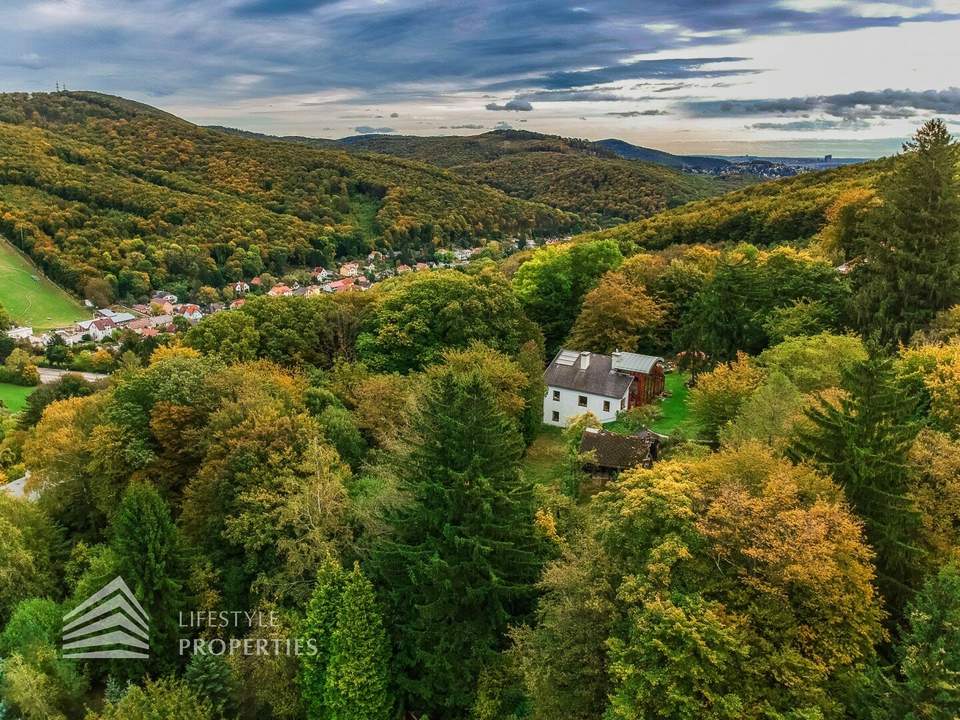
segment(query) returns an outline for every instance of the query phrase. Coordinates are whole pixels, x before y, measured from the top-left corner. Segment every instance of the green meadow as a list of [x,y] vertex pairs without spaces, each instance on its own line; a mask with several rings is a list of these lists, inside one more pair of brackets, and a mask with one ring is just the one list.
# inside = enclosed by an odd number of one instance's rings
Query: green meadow
[[67,325],[90,316],[82,304],[40,274],[39,270],[5,239],[0,238],[0,303],[18,325],[27,325],[39,330],[44,330]]

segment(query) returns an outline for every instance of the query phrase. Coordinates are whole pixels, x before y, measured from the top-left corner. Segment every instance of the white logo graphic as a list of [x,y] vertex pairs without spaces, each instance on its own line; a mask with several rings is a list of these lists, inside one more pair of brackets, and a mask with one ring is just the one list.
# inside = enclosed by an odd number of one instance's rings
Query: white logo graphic
[[104,587],[63,617],[63,658],[72,659],[148,659],[148,615],[119,575]]

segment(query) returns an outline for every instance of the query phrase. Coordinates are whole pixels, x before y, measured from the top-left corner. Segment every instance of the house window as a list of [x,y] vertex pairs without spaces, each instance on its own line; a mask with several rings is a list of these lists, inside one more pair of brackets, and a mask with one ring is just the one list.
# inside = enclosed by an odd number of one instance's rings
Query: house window
[[579,397],[578,395],[578,405],[581,407],[587,407],[588,403],[588,399],[587,396],[580,395]]
[[559,412],[557,411],[553,411],[552,414],[552,418],[553,422],[559,422],[560,417],[559,416]]
[[554,390],[553,393],[553,400],[555,401],[559,401],[560,399],[560,391],[558,390]]
[[604,401],[603,402],[603,411],[605,412],[609,412],[610,410],[610,402],[606,400]]
[[621,410],[625,409],[625,405],[626,401],[625,398],[621,398],[620,404],[620,408]]

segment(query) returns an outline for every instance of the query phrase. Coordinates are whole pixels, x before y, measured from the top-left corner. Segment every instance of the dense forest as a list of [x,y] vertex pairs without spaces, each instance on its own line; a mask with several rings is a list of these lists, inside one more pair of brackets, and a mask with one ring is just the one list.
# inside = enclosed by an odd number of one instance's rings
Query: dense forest
[[[385,135],[359,135],[335,141],[297,137],[286,137],[277,139],[320,147],[337,146],[356,151],[371,151],[431,163],[451,170],[459,175],[500,190],[513,197],[542,203],[577,214],[583,219],[585,227],[604,227],[649,216],[666,208],[720,194],[756,181],[754,177],[739,175],[709,177],[682,173],[679,169],[651,162],[627,160],[598,143],[525,131],[504,129],[473,136],[446,136],[432,137]],[[270,137],[236,130],[226,130],[243,136]]]
[[0,233],[30,254],[52,279],[82,295],[138,297],[173,280],[216,287],[266,270],[280,276],[289,268],[331,263],[335,257],[365,253],[374,247],[418,253],[442,246],[477,243],[477,239],[564,233],[581,225],[577,216],[539,204],[520,201],[437,168],[391,157],[313,149],[291,144],[250,140],[198,127],[146,106],[99,94],[72,93],[0,95]]
[[[129,337],[113,349],[121,369],[99,385],[68,377],[35,393],[20,416],[0,415],[0,470],[12,479],[28,468],[34,500],[0,496],[0,714],[29,720],[266,719],[301,720],[953,720],[960,712],[960,150],[941,121],[929,121],[892,161],[767,185],[700,206],[710,241],[661,242],[646,222],[537,250],[525,256],[394,277],[363,293],[309,297],[251,297],[242,308],[209,315],[180,336],[146,346]],[[543,426],[544,365],[560,346],[608,354],[617,349],[663,355],[674,363],[690,421],[662,439],[662,452],[650,467],[634,466],[599,484],[588,473],[580,439],[598,422],[587,413],[562,430]],[[61,618],[119,574],[150,616],[148,660],[77,661],[58,654]],[[226,610],[259,612],[267,624],[185,627],[177,618]],[[672,399],[621,413],[609,431],[628,434],[652,426]],[[289,648],[291,638],[315,652],[244,652],[245,646]],[[647,222],[677,229],[676,210]],[[5,347],[11,366],[26,352]]]

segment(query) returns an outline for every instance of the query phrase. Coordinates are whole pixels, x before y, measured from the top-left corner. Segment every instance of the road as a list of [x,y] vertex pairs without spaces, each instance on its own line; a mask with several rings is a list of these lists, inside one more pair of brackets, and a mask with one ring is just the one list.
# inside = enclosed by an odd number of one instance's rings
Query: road
[[74,374],[79,375],[90,382],[94,382],[108,377],[108,375],[98,373],[73,371],[41,367],[38,367],[41,384],[47,384],[55,382],[63,376],[67,374]]

